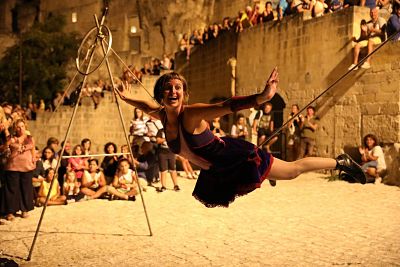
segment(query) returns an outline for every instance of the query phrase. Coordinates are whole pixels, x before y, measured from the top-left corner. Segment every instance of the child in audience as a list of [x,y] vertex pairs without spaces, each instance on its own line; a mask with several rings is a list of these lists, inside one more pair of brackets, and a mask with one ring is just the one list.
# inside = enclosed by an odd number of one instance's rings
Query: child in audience
[[[132,170],[134,166],[133,165],[133,160],[131,155],[129,154],[125,154],[123,155],[122,155],[118,157],[118,161],[122,159],[127,159],[129,161],[130,167]],[[127,146],[126,144],[121,146],[121,153],[127,153],[131,152],[129,150],[128,144]]]
[[[72,158],[69,158],[68,161],[68,165],[67,169],[70,171],[74,171],[77,179],[80,181],[82,177],[83,173],[83,171],[88,169],[88,165],[86,160],[82,157],[76,157]],[[74,156],[78,156],[82,155],[82,149],[81,145],[76,145],[73,150],[73,154]]]
[[[46,202],[47,195],[49,194],[50,186],[51,183],[54,177],[55,172],[53,168],[48,168],[45,173],[45,179],[42,183],[39,191],[38,198],[38,202],[42,204]],[[62,205],[66,204],[66,198],[65,196],[60,194],[60,187],[57,179],[55,179],[53,183],[53,185],[51,189],[49,199],[47,203],[47,205]]]
[[67,201],[72,201],[70,202],[76,201],[79,199],[79,195],[81,183],[77,181],[75,174],[75,172],[71,171],[66,173],[66,179],[63,185],[63,191],[66,197]]
[[82,178],[82,190],[81,188],[82,193],[86,195],[88,200],[89,199],[94,199],[98,198],[107,192],[106,180],[105,179],[103,172],[99,170],[99,166],[98,161],[97,159],[90,159],[89,162],[89,170],[85,170],[83,175]]
[[108,186],[108,193],[121,199],[130,200],[135,201],[135,196],[138,192],[138,188],[134,171],[129,168],[129,163],[127,159],[121,159],[118,164],[118,169],[113,181],[112,186]]

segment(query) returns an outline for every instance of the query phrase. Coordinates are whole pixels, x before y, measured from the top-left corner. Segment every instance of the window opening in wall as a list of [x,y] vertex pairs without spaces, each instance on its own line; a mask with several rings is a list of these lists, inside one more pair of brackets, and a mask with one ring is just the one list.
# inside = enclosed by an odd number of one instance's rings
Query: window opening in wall
[[72,12],[72,14],[71,19],[72,23],[76,23],[77,21],[77,12]]

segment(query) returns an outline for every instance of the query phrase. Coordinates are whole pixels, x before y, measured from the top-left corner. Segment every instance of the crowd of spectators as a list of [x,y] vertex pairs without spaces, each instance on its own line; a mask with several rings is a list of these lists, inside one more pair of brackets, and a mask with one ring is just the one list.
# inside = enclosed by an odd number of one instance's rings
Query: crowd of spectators
[[[225,32],[230,32],[239,33],[248,28],[271,21],[282,21],[286,16],[304,13],[306,11],[310,12],[312,17],[320,17],[325,14],[335,12],[351,6],[364,6],[372,9],[376,9],[380,17],[385,18],[385,24],[388,19],[390,21],[387,29],[388,33],[393,33],[399,30],[400,26],[398,8],[400,4],[400,0],[280,0],[274,10],[272,2],[267,1],[262,9],[259,3],[255,2],[254,7],[246,6],[244,10],[240,10],[236,18],[225,17],[221,23],[215,23],[200,29],[194,29],[191,34],[184,33],[178,42],[179,50],[186,52],[186,57],[189,61],[191,51],[195,46],[204,44],[211,40],[216,38]],[[374,35],[373,29],[369,32]],[[394,39],[399,39],[400,35]]]
[[[110,142],[104,145],[104,154],[101,160],[92,156],[91,139],[85,138],[78,144],[72,145],[68,140],[59,144],[59,140],[53,136],[49,138],[45,147],[41,149],[37,147],[24,118],[11,119],[9,105],[5,103],[4,108],[0,109],[0,160],[0,216],[8,221],[13,221],[16,215],[27,219],[31,210],[44,204],[49,194],[48,205],[65,205],[69,203],[101,198],[106,198],[110,200],[134,200],[140,189],[145,193],[149,187],[154,187],[155,191],[162,192],[167,190],[166,178],[169,172],[172,179],[174,191],[180,191],[176,166],[176,155],[169,151],[161,122],[139,110],[135,110],[135,117],[132,122],[132,148],[135,152],[134,158],[130,155],[128,145],[124,145],[118,150],[116,143]],[[194,180],[198,175],[186,158],[177,157],[183,169],[182,176]],[[65,152],[61,155],[62,146]],[[57,161],[60,165],[57,171]]]

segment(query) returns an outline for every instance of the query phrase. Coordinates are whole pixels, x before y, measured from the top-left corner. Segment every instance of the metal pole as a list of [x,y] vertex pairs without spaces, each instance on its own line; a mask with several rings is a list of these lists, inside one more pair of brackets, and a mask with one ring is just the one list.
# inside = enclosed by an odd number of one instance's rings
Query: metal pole
[[[78,109],[80,100],[82,96],[83,89],[86,83],[87,76],[84,76],[80,93],[74,108],[73,113],[70,120],[66,134],[64,138],[64,144],[61,151],[60,156],[58,159],[55,171],[55,175],[52,181],[51,180],[49,191],[46,197],[46,198],[37,227],[35,233],[27,259],[28,262],[29,260],[30,262],[33,251],[38,235],[41,225],[47,206],[50,196],[51,190],[53,186],[54,182],[57,178],[57,175],[61,160],[61,155],[63,155],[65,148],[72,126],[77,110]],[[90,68],[94,54],[93,51],[95,50],[93,49],[90,56],[89,62],[87,67],[87,71]]]
[[[132,158],[134,158],[132,148],[130,144],[129,139],[125,125],[123,116],[121,108],[118,97],[116,95],[116,90],[114,82],[113,77],[106,52],[103,41],[102,44],[101,42],[104,55],[106,58],[105,60],[107,68],[110,78],[113,89],[113,91],[116,101],[117,109],[118,107],[119,116],[123,129],[125,138],[128,145],[129,151],[130,155],[131,154]],[[134,168],[136,175],[135,179],[138,185],[139,191],[141,198],[144,211],[149,231],[149,235],[152,236],[152,231],[144,199],[142,190],[140,184],[138,180],[138,176],[136,167],[134,164]]]

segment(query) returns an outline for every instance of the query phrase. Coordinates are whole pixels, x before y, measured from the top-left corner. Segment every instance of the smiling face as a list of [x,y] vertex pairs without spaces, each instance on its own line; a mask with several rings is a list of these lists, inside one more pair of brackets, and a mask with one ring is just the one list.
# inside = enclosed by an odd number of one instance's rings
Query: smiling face
[[173,108],[180,107],[183,103],[185,94],[183,84],[181,80],[177,79],[171,79],[164,87],[164,89],[162,95],[162,100],[163,104],[167,107],[175,107]]
[[375,140],[371,137],[367,137],[366,140],[366,144],[369,149],[372,149],[375,145]]

